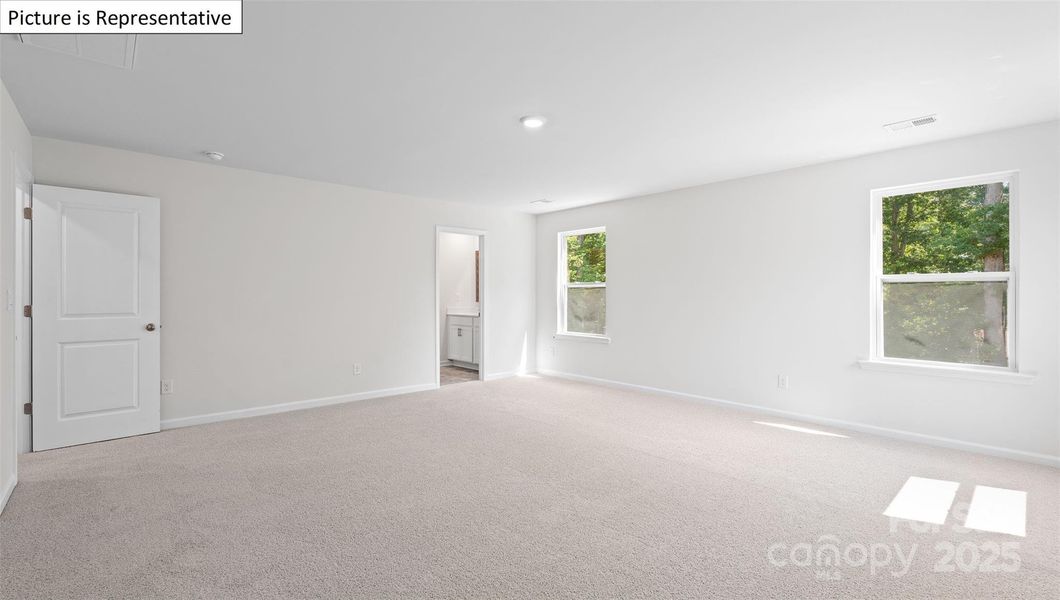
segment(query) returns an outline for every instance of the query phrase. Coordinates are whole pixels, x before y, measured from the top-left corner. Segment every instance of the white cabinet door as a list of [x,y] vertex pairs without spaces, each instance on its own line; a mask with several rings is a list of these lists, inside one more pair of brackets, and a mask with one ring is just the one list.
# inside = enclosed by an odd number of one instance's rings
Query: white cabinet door
[[448,325],[447,346],[448,344],[447,353],[447,360],[458,360],[457,356],[460,354],[460,340],[457,339],[458,328],[454,325]]
[[158,328],[160,313],[160,204],[157,198],[34,185],[32,223],[32,324],[33,450],[40,450],[160,431],[160,342]]
[[448,339],[448,359],[471,363],[473,360],[473,334],[472,327],[461,325],[450,325]]

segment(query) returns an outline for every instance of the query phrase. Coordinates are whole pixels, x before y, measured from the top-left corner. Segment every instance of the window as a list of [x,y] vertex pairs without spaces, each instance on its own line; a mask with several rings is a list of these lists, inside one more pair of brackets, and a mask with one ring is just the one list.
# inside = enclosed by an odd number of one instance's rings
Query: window
[[1016,173],[1005,173],[874,191],[874,285],[875,317],[873,358],[890,361],[981,370],[1015,370],[1014,341],[1014,278],[1011,217],[1016,194]]
[[606,230],[602,227],[559,233],[559,308],[558,333],[606,339]]

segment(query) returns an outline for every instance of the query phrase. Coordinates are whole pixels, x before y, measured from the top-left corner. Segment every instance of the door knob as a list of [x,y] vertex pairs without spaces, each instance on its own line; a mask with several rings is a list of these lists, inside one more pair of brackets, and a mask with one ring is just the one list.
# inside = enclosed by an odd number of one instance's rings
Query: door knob
[[153,323],[149,323],[144,327],[147,331],[151,332],[155,331],[156,327],[157,326]]

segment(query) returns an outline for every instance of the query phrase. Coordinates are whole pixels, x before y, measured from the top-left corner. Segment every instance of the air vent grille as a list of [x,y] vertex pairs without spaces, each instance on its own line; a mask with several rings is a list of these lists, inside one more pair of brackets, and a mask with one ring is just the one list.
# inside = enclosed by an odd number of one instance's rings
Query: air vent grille
[[937,115],[932,114],[905,120],[884,125],[884,128],[890,131],[894,132],[915,127],[919,127],[929,125],[935,123],[937,120]]

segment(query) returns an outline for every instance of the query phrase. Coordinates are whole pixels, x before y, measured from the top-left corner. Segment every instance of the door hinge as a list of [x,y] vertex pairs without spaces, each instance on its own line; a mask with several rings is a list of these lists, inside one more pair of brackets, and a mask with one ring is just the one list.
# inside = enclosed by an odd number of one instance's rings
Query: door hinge
[[33,414],[32,413],[32,403],[26,402],[23,406],[23,410],[24,414],[29,415]]
[[31,220],[32,218],[32,208],[30,207],[24,207],[23,212],[24,219]]
[[23,311],[24,317],[32,318],[32,306],[30,305],[25,305]]

